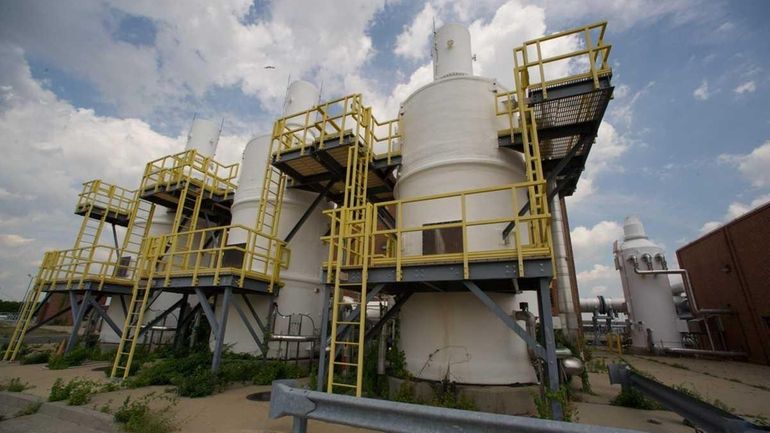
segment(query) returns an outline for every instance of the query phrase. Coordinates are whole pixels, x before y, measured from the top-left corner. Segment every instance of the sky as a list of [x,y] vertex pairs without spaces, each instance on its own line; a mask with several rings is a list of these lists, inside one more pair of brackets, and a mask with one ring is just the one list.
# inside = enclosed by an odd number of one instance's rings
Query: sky
[[21,299],[46,250],[71,248],[81,219],[72,213],[82,183],[95,178],[136,189],[146,161],[181,150],[193,115],[225,120],[216,159],[225,163],[237,162],[250,136],[267,132],[281,110],[288,80],[305,79],[322,86],[323,99],[361,92],[379,119],[395,117],[401,100],[432,79],[429,47],[433,24],[460,22],[471,29],[475,74],[492,77],[511,88],[512,48],[531,38],[607,19],[615,93],[575,195],[567,200],[581,296],[622,296],[619,278],[612,264],[611,243],[622,236],[623,217],[634,213],[641,218],[650,237],[666,249],[670,264],[676,265],[675,249],[770,199],[770,27],[766,25],[770,3],[760,0],[729,1],[711,0],[458,0],[277,1],[221,0],[158,1],[154,0],[0,0],[0,298]]

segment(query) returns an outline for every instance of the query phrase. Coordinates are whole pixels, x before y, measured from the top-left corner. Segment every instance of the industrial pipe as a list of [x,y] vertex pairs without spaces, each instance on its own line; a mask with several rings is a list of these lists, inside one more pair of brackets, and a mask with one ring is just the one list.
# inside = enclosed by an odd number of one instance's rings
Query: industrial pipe
[[590,313],[598,310],[603,315],[607,310],[612,309],[613,311],[627,313],[627,305],[625,299],[604,297],[600,295],[594,298],[580,298],[579,302],[581,311],[583,313]]
[[[644,270],[639,270],[639,259],[633,254],[628,260],[633,263],[634,272],[639,275],[680,275],[682,279],[685,292],[687,295],[688,299],[693,315],[712,314],[731,314],[734,312],[730,309],[700,309],[697,304],[687,270],[681,269]],[[642,258],[645,260],[645,256],[649,256],[649,254],[644,254]]]

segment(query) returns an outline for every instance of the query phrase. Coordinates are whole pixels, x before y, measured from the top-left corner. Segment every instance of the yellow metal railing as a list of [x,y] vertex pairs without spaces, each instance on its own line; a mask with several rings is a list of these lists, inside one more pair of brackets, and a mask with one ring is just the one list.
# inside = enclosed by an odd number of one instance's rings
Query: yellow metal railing
[[[469,277],[469,263],[474,261],[495,260],[516,260],[523,271],[523,260],[529,258],[549,258],[552,254],[550,231],[550,216],[546,207],[543,213],[532,212],[520,216],[519,212],[532,186],[542,186],[544,181],[532,181],[520,183],[376,203],[370,215],[376,215],[379,208],[385,208],[394,213],[395,225],[392,229],[377,225],[376,219],[371,220],[369,248],[368,255],[361,249],[365,242],[356,241],[366,236],[366,226],[346,220],[354,209],[339,208],[325,211],[331,222],[329,235],[322,238],[329,246],[329,260],[324,263],[329,279],[338,259],[343,267],[360,267],[366,259],[369,266],[396,266],[397,279],[401,278],[401,266],[422,263],[463,263],[465,279]],[[431,252],[424,249],[424,241],[427,231],[439,236],[439,230],[455,230],[457,244],[454,249]],[[507,243],[501,243],[500,232],[510,221],[516,224]],[[445,222],[425,223],[425,215],[437,215]],[[340,230],[346,230],[341,237]],[[340,243],[339,238],[347,240]]]
[[209,157],[202,155],[195,150],[191,149],[173,155],[169,155],[150,162],[146,165],[140,190],[144,194],[150,192],[157,192],[169,189],[182,187],[187,183],[195,184],[203,188],[201,194],[211,197],[215,195],[227,197],[233,194],[236,188],[235,182],[238,176],[239,164],[224,165]]
[[543,98],[547,98],[547,89],[553,86],[583,79],[592,79],[595,87],[599,88],[599,77],[612,73],[608,61],[612,46],[604,41],[607,23],[601,22],[524,42],[522,46],[514,49],[515,74],[522,73],[522,86],[527,89],[542,88]]
[[392,158],[401,155],[401,143],[400,118],[380,122],[372,115],[373,125],[372,141],[374,159],[380,160],[385,159],[388,165],[392,164]]
[[273,132],[273,140],[279,143],[274,147],[273,156],[279,157],[285,153],[299,151],[301,155],[307,154],[314,145],[321,150],[336,141],[341,144],[347,139],[358,139],[359,144],[371,146],[375,159],[387,159],[389,164],[394,156],[399,156],[401,151],[399,118],[381,122],[367,113],[368,107],[364,106],[361,94],[355,94],[325,102],[305,111],[289,115],[275,121]]
[[109,212],[125,214],[130,214],[133,209],[137,196],[137,192],[114,185],[110,185],[98,179],[83,183],[83,189],[78,197],[78,201],[76,205],[76,212],[86,209],[91,205],[97,208],[103,209]]
[[57,290],[80,289],[85,283],[90,282],[97,285],[91,289],[101,290],[105,283],[130,284],[136,276],[136,255],[123,255],[122,260],[119,252],[116,248],[102,245],[93,245],[86,247],[46,252],[43,261],[38,279],[46,290]]
[[289,115],[279,119],[274,123],[273,140],[278,140],[278,146],[274,147],[275,156],[279,156],[284,153],[298,151],[302,154],[306,154],[313,145],[323,148],[337,139],[341,144],[349,135],[363,143],[369,143],[369,130],[365,116],[366,111],[360,94],[355,94],[325,102],[305,111]]
[[[280,269],[289,267],[290,251],[282,240],[260,233],[251,228],[240,225],[231,225],[202,229],[148,238],[149,246],[143,250],[143,254],[155,254],[143,262],[152,263],[155,278],[164,278],[164,285],[168,285],[173,277],[191,277],[192,285],[196,285],[200,276],[212,276],[214,285],[218,285],[222,274],[234,274],[239,277],[236,283],[239,287],[243,287],[246,277],[268,282],[270,290],[280,281]],[[142,277],[149,271],[143,269]]]

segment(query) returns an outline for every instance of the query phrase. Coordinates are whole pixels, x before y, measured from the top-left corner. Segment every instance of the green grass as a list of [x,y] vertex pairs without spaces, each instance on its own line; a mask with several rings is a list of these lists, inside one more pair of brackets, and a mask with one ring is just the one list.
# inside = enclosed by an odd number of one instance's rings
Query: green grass
[[658,410],[663,408],[656,402],[646,397],[639,391],[634,388],[626,387],[614,398],[609,402],[612,405],[644,410]]
[[117,390],[119,386],[113,383],[103,383],[81,378],[75,378],[66,383],[59,377],[54,383],[47,401],[67,401],[68,405],[76,406],[85,405],[90,401],[93,394]]

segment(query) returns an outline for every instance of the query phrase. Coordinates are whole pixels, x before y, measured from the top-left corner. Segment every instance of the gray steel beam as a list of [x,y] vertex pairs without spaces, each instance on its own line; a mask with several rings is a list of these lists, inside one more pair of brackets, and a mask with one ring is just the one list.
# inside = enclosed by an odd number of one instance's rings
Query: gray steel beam
[[494,300],[493,300],[473,282],[467,280],[462,282],[475,296],[509,328],[521,338],[523,339],[539,358],[546,358],[545,349],[524,329],[508,314],[501,309]]
[[[75,346],[77,342],[79,329],[86,311],[90,307],[89,300],[91,296],[91,291],[87,289],[84,293],[79,305],[75,304],[71,304],[73,308],[73,326],[64,353],[69,353]],[[70,299],[71,303],[75,300],[75,296],[71,294]]]
[[140,337],[158,323],[160,323],[163,319],[177,308],[181,308],[182,302],[186,302],[186,298],[184,297],[178,301],[171,306],[155,317],[148,323],[141,328],[139,335]]
[[224,293],[222,307],[221,317],[216,338],[212,361],[212,371],[217,372],[219,369],[221,361],[221,353],[224,346],[224,339],[228,317],[229,310],[232,293],[232,288],[226,287]]
[[94,299],[90,298],[88,301],[96,313],[101,317],[103,321],[107,323],[110,328],[117,334],[115,335],[122,336],[122,328],[117,325]]
[[[369,291],[367,293],[366,300],[360,308],[352,311],[340,321],[351,322],[357,320],[360,314],[361,309],[366,307],[367,303],[372,301],[381,291],[385,286],[385,284],[378,284]],[[348,329],[350,325],[343,325],[337,329],[337,338],[341,337]]]
[[219,325],[217,321],[213,310],[208,302],[208,299],[200,288],[195,288],[195,292],[199,301],[199,305],[204,313],[211,327],[212,332],[216,335],[220,334],[219,333]]
[[266,356],[265,349],[262,341],[251,325],[251,324],[246,315],[240,307],[237,302],[233,302],[232,306],[233,306],[255,342],[264,356]]
[[257,325],[264,334],[270,332],[266,325],[262,322],[257,313],[251,302],[246,294],[241,294],[241,297],[255,319]]
[[327,362],[327,354],[326,349],[329,330],[328,329],[331,298],[330,294],[331,288],[325,284],[322,289],[323,291],[323,305],[321,321],[321,329],[320,342],[322,343],[319,348],[319,360],[316,391],[324,391],[325,387]]
[[[552,310],[550,297],[549,278],[540,278],[540,288],[538,295],[539,316],[543,341],[545,348],[545,357],[547,381],[548,389],[553,393],[559,392],[560,387],[557,360],[555,351],[556,347],[553,326]],[[556,399],[551,398],[550,401],[553,420],[561,420],[563,417],[563,409],[560,404]]]
[[270,405],[270,417],[274,419],[289,416],[294,417],[293,433],[307,433],[307,419],[374,430],[398,433],[425,433],[448,432],[479,433],[508,433],[513,432],[536,433],[639,433],[638,431],[576,423],[561,422],[534,418],[487,413],[396,402],[391,401],[320,392],[296,388],[291,381],[275,381],[272,385]]
[[658,382],[640,375],[632,371],[629,366],[622,364],[610,364],[609,369],[610,384],[621,384],[623,388],[630,387],[635,389],[661,403],[664,407],[677,413],[685,418],[696,427],[710,433],[767,432],[768,428],[760,427],[730,413]]
[[284,242],[288,244],[298,232],[306,221],[321,202],[327,195],[335,182],[335,180],[330,180],[323,189],[309,206],[292,229],[290,231],[285,238]]
[[379,333],[380,329],[400,311],[401,308],[412,295],[415,291],[407,291],[397,297],[395,303],[377,323],[371,328],[365,332],[365,341],[370,340],[374,335]]

